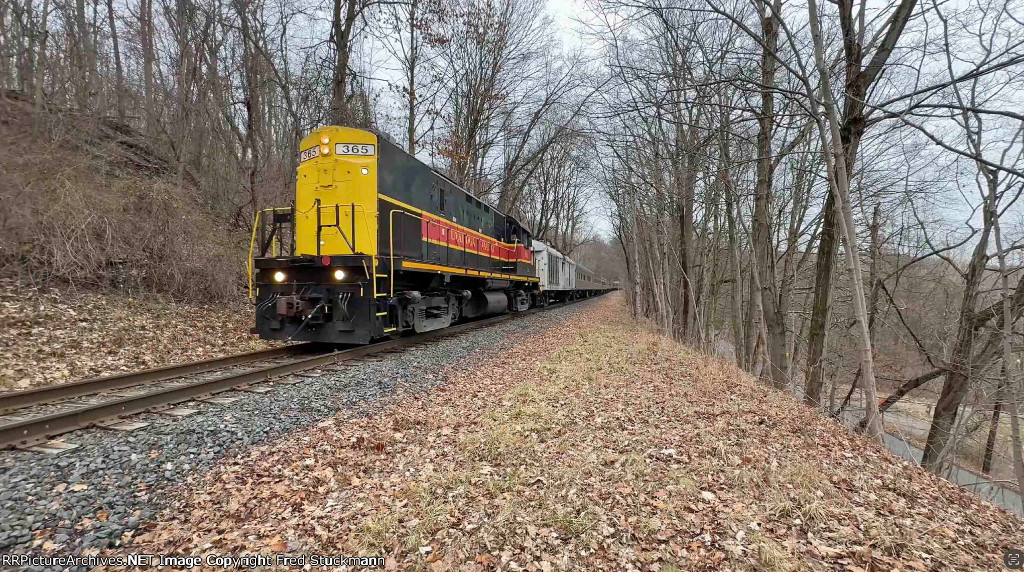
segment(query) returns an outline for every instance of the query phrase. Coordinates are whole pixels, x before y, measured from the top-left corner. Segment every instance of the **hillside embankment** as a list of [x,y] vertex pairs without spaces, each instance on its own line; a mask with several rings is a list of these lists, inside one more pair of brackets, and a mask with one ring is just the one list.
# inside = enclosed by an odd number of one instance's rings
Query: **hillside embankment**
[[253,308],[243,301],[207,302],[175,301],[166,296],[91,289],[81,290],[59,282],[48,288],[21,281],[0,279],[0,368],[0,392],[29,389],[43,385],[72,382],[91,377],[109,375],[210,358],[269,347],[273,342],[262,341],[249,333],[253,320]]
[[236,189],[210,188],[139,130],[111,119],[59,109],[38,109],[21,93],[0,91],[0,334],[0,392],[212,357],[266,346],[248,335],[253,311],[245,303],[245,262],[250,233],[237,215],[246,197]]
[[1024,546],[1022,520],[941,479],[924,472],[721,361],[699,355],[626,319],[618,295],[594,301],[587,310],[523,343],[511,344],[470,370],[455,372],[433,390],[408,397],[365,418],[336,417],[219,463],[207,476],[183,487],[149,532],[127,539],[122,552],[237,555],[249,552],[271,556],[307,554],[382,556],[387,569],[420,570],[772,570],[1002,570],[1004,549]]
[[22,97],[0,90],[0,238],[0,276],[36,285],[69,284],[81,288],[154,293],[180,300],[222,301],[242,298],[249,233],[238,210],[250,199],[240,188],[212,188],[192,174],[188,166],[176,164],[169,151],[156,147],[151,138],[123,123],[91,115],[51,109],[38,110]]

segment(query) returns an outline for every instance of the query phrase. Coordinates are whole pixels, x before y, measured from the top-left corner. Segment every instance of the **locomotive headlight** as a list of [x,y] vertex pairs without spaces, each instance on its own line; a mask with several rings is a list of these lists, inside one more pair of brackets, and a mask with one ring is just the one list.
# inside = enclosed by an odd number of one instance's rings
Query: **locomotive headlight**
[[321,156],[327,156],[330,154],[331,150],[329,145],[321,145],[319,150]]
[[286,274],[284,272],[280,271],[276,271],[273,276],[274,281],[279,283],[283,282],[286,278]]
[[320,140],[321,144],[326,145],[330,144],[330,139],[329,135],[325,134],[321,136]]
[[334,279],[338,281],[342,281],[345,277],[346,275],[343,269],[337,269],[333,271],[333,275]]

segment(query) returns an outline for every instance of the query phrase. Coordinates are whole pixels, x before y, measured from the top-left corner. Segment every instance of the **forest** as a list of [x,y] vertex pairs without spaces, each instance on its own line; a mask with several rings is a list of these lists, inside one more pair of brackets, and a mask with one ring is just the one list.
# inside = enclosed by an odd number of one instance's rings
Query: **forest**
[[880,440],[899,405],[922,404],[924,467],[939,474],[956,462],[1024,484],[1018,412],[1022,380],[1020,319],[1024,309],[1024,220],[1018,200],[1024,189],[1024,7],[1022,0],[897,0],[882,2],[795,0],[586,0],[564,3],[572,22],[558,22],[544,0],[104,0],[0,0],[0,272],[30,279],[158,291],[185,298],[240,298],[246,247],[257,210],[289,203],[300,138],[317,125],[342,124],[373,129],[444,172],[477,196],[524,219],[536,237],[619,279],[631,313],[668,335],[729,361],[832,416],[854,416],[865,435]]

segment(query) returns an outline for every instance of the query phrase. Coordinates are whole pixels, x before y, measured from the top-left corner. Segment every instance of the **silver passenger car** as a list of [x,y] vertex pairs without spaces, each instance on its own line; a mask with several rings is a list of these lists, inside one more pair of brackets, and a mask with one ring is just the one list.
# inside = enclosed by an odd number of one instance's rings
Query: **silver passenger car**
[[615,288],[611,282],[595,275],[592,271],[574,261],[551,246],[534,239],[531,248],[534,254],[535,267],[540,284],[538,305],[589,296]]

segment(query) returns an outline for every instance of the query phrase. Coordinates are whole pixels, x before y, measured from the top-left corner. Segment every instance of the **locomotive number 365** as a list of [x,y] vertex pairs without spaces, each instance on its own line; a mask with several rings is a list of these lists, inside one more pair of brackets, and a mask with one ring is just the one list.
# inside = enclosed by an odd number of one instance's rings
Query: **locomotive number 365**
[[350,155],[373,156],[375,153],[375,146],[371,144],[343,143],[337,143],[335,146],[335,155]]

